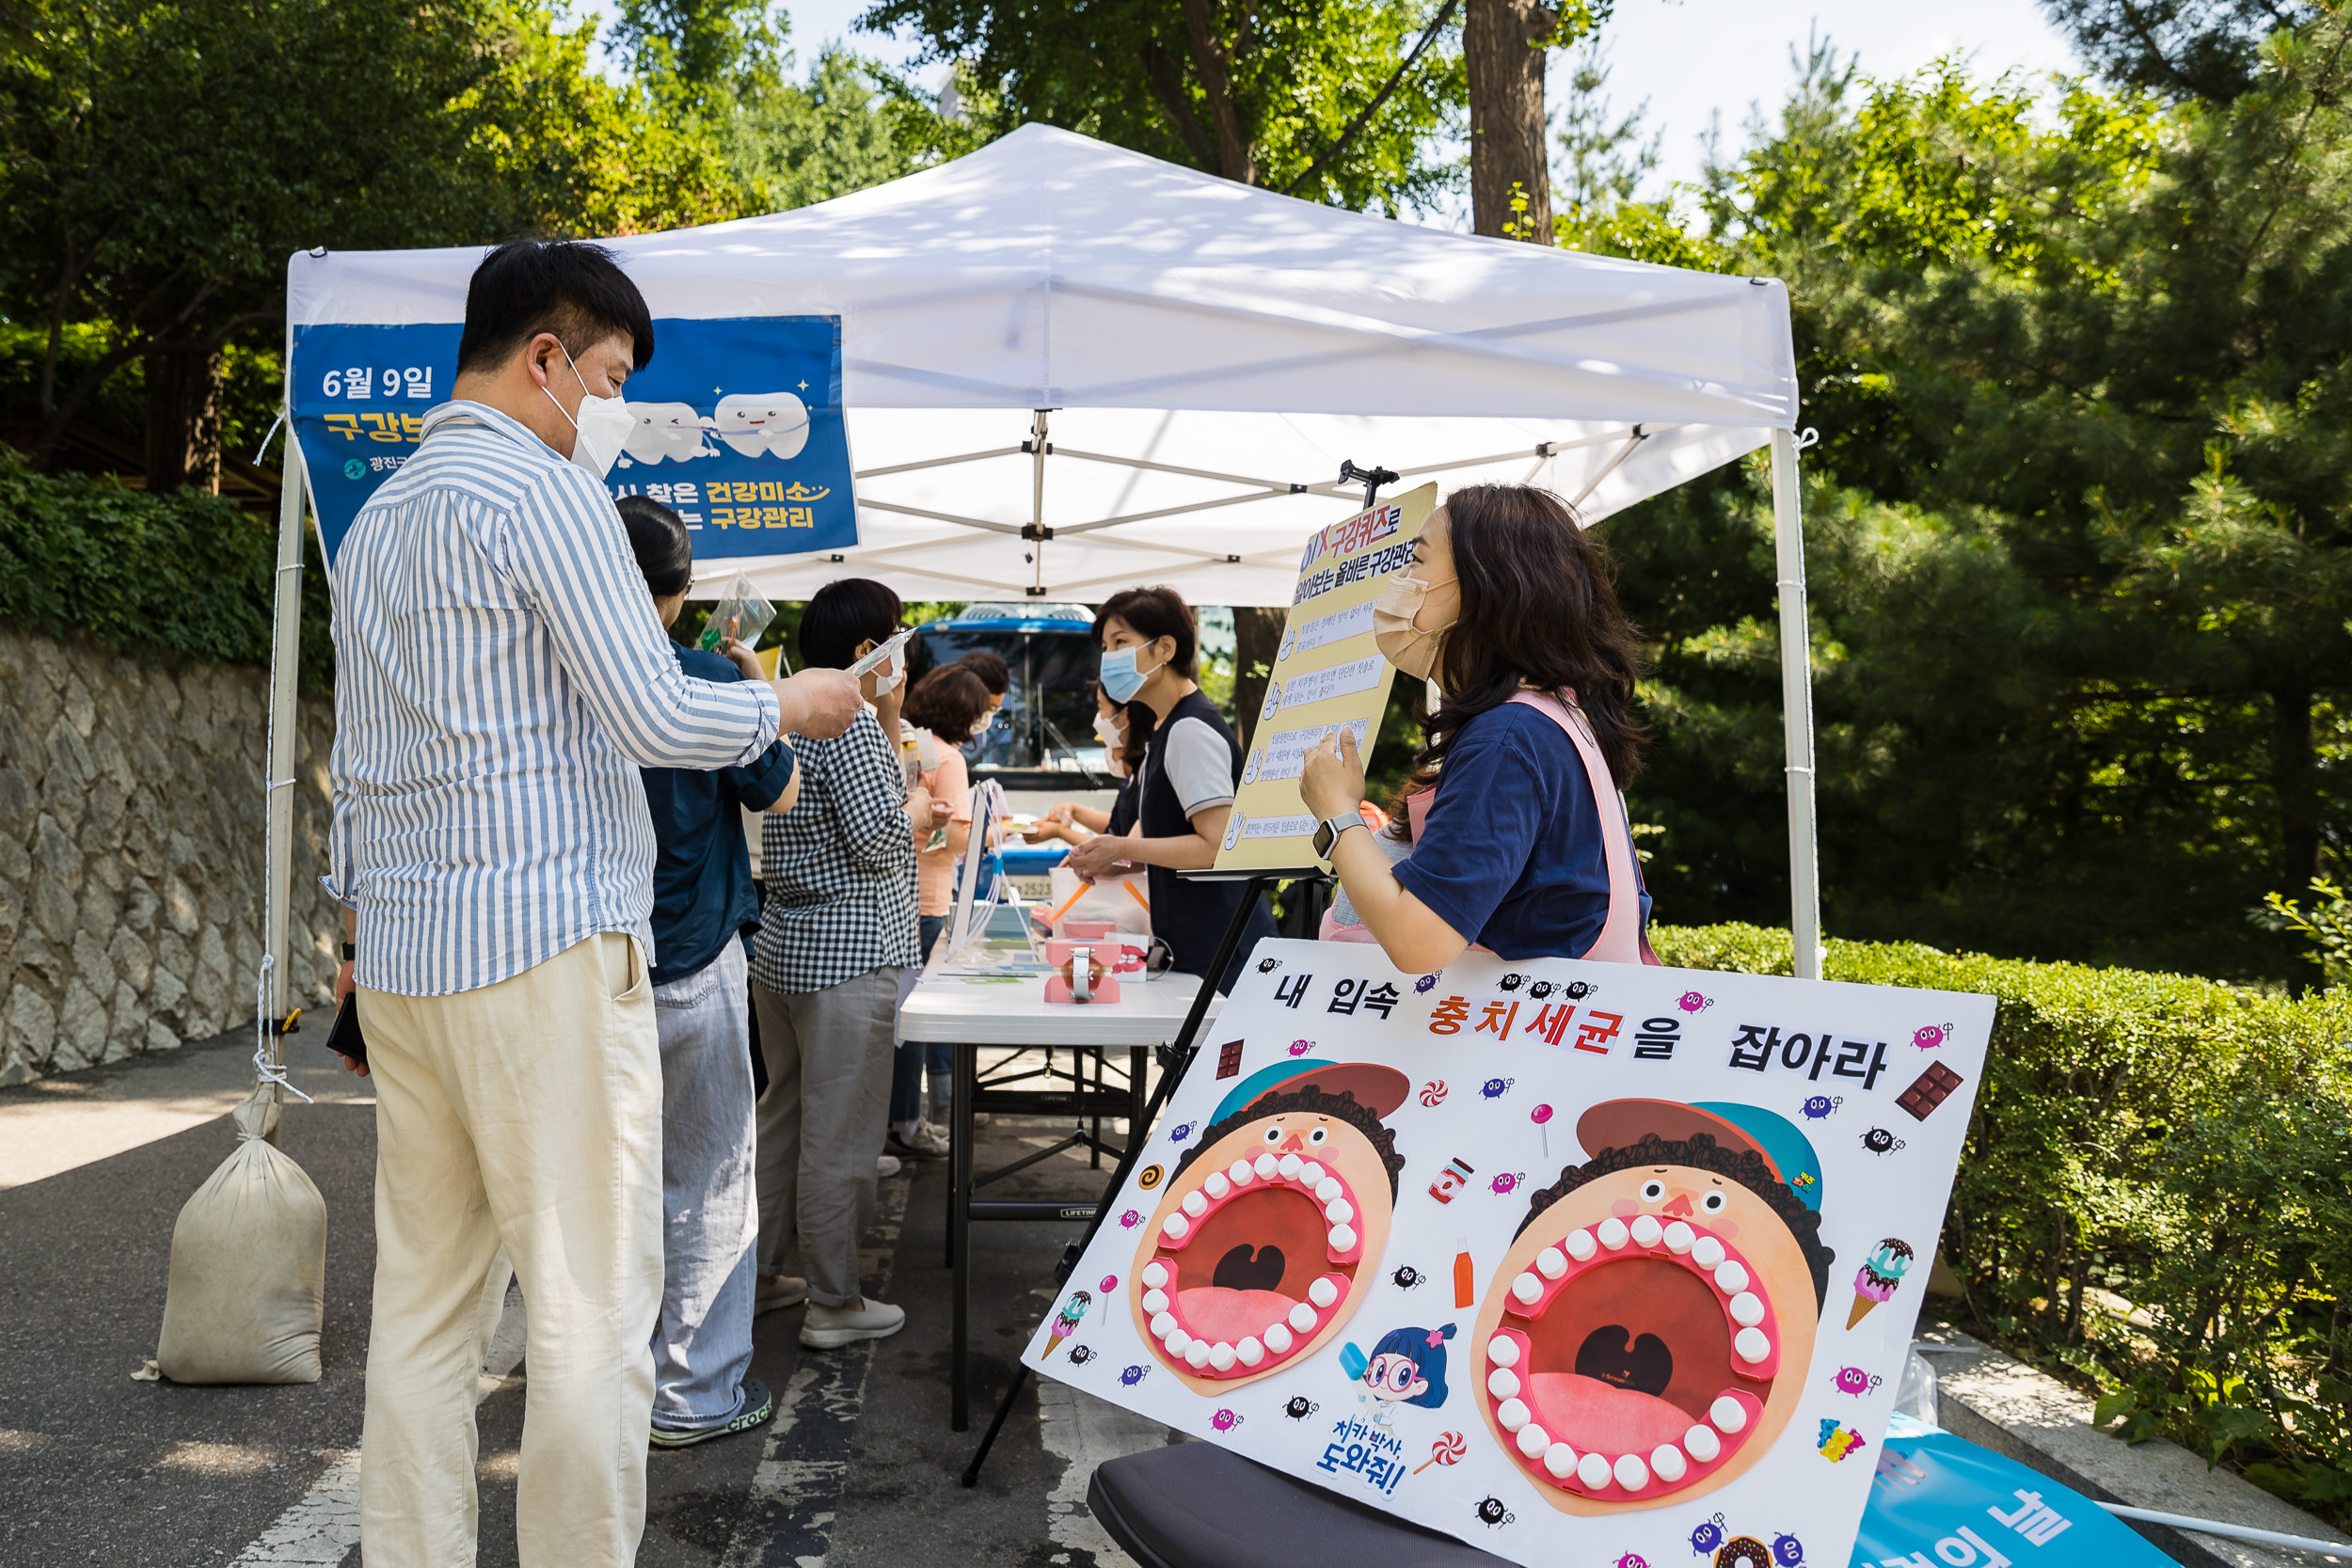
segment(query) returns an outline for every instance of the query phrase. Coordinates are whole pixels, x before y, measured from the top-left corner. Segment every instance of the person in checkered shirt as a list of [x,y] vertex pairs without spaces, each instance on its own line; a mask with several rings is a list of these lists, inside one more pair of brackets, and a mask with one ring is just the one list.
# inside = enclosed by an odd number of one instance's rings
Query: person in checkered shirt
[[[810,1349],[829,1349],[896,1333],[905,1322],[902,1308],[862,1297],[857,1249],[878,1202],[876,1150],[884,1144],[897,1006],[917,958],[917,847],[946,817],[926,790],[910,788],[896,738],[904,689],[904,654],[860,678],[866,706],[845,733],[832,739],[793,738],[803,781],[801,799],[789,813],[764,818],[762,850],[765,899],[750,973],[769,1086],[758,1105],[759,1309],[809,1301],[799,1339]],[[852,578],[827,584],[809,601],[799,632],[803,667],[845,669],[896,634],[901,607],[896,593],[877,581]],[[781,1273],[796,1240],[805,1279]]]

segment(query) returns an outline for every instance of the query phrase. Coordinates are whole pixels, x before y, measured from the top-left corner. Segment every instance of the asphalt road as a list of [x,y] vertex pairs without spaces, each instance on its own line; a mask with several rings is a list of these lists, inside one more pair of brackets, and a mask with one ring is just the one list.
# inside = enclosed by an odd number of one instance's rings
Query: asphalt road
[[[373,1112],[363,1084],[324,1068],[297,1068],[296,1081],[323,1102],[288,1107],[280,1144],[320,1187],[329,1213],[323,1378],[315,1386],[200,1388],[131,1377],[154,1350],[178,1208],[234,1146],[223,1108],[246,1080],[246,1038],[224,1040],[1,1092],[0,1262],[0,1565],[358,1563],[331,1545],[350,1516],[330,1482],[358,1441],[373,1249]],[[1074,1226],[998,1223],[976,1232],[974,1302],[975,1432],[948,1432],[948,1272],[941,1261],[945,1163],[930,1163],[885,1185],[884,1215],[867,1243],[868,1290],[909,1309],[907,1330],[864,1353],[802,1353],[795,1309],[758,1322],[755,1371],[778,1391],[787,1414],[763,1432],[649,1458],[649,1510],[639,1562],[653,1568],[754,1568],[764,1563],[914,1564],[935,1560],[1059,1568],[1125,1561],[1084,1513],[1085,1477],[1103,1457],[1170,1440],[1168,1433],[1056,1385],[1025,1394],[975,1491],[957,1479],[1031,1327],[1052,1300],[1051,1269]],[[481,1562],[512,1564],[515,1465],[528,1390],[528,1360],[491,1386],[480,1408]],[[1005,1184],[1006,1196],[1089,1197],[1108,1177],[1064,1154]],[[1002,1119],[982,1135],[983,1168],[1016,1158],[1049,1124]]]

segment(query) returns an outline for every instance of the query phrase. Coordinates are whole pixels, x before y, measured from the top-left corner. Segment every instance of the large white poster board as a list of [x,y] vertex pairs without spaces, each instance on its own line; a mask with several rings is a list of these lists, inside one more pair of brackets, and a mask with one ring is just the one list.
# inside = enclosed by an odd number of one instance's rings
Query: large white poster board
[[1368,944],[1262,942],[1091,1246],[1025,1354],[1032,1368],[1289,1473],[1529,1565],[1835,1568],[1850,1556],[1950,1189],[1994,1016],[1990,997],[1716,973],[1471,955],[1435,976],[1400,975]]

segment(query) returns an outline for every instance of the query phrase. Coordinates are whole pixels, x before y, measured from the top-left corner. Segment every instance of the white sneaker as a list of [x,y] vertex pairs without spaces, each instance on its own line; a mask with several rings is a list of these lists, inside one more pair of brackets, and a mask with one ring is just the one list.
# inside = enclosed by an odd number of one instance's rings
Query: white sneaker
[[807,1286],[804,1278],[778,1274],[762,1274],[756,1277],[755,1317],[771,1311],[801,1305],[807,1299]]
[[904,1326],[905,1313],[901,1307],[864,1297],[857,1305],[848,1307],[830,1307],[812,1302],[799,1335],[801,1345],[813,1349],[837,1349],[861,1340],[884,1338],[898,1332]]
[[902,1168],[901,1163],[897,1157],[887,1154],[881,1154],[877,1162],[879,1179],[887,1179],[897,1176]]

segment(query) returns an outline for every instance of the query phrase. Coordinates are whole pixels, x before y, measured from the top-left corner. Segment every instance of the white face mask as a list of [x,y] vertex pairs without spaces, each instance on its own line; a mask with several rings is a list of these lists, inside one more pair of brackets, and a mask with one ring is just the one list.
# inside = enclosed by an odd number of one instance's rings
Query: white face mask
[[891,650],[885,662],[875,671],[875,697],[878,699],[895,689],[904,678],[905,667],[904,646],[902,644]]
[[[597,397],[589,392],[576,364],[559,340],[559,344],[583,392],[577,416],[564,412],[564,417],[575,427],[576,436],[570,460],[601,481],[609,471],[635,429],[636,421],[621,397]],[[563,414],[563,405],[543,384],[542,390]]]
[[977,741],[984,737],[994,723],[994,714],[984,714],[975,721],[969,733],[970,738]]
[[1123,778],[1128,771],[1123,758],[1124,737],[1115,720],[1098,712],[1093,723],[1094,732],[1104,747],[1107,754],[1107,766],[1113,776]]

